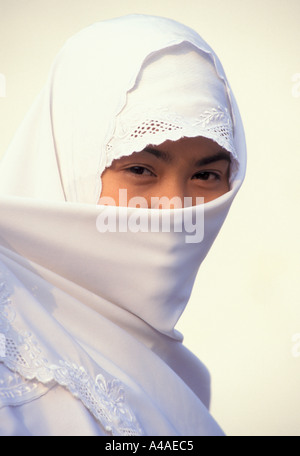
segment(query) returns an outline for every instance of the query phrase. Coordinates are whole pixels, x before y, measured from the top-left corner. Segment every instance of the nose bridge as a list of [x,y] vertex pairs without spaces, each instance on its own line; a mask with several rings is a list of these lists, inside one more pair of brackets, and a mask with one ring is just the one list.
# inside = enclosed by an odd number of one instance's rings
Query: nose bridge
[[159,196],[154,199],[155,207],[160,207],[158,208],[164,209],[177,208],[184,207],[184,197],[188,195],[186,195],[186,185],[183,179],[178,178],[176,175],[171,176],[162,183],[160,187]]

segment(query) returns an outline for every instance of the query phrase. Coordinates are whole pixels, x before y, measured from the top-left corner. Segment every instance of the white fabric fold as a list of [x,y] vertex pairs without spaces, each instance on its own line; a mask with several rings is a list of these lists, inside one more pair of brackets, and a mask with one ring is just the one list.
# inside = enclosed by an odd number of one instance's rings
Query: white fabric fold
[[213,140],[230,153],[232,158],[231,171],[231,179],[233,179],[238,167],[238,161],[233,138],[233,122],[228,90],[224,81],[218,74],[210,54],[205,53],[189,43],[185,42],[154,54],[147,58],[140,72],[134,87],[128,92],[125,106],[116,118],[116,125],[114,133],[106,148],[107,161],[105,166],[110,166],[114,159],[130,154],[134,151],[142,151],[148,144],[157,145],[163,143],[166,139],[175,141],[183,137],[192,137],[203,136]]
[[[152,54],[164,52],[186,42],[196,47],[213,62],[215,69],[215,78],[224,82],[224,90],[228,99],[228,111],[232,110],[233,96],[220,61],[205,41],[194,31],[172,20],[151,16],[134,15],[94,24],[80,32],[67,42],[53,63],[47,83],[37,99],[4,157],[0,171],[0,193],[51,200],[97,204],[101,190],[101,175],[107,164],[107,146],[114,136],[118,115],[126,105],[127,93],[134,87],[143,65]],[[212,94],[212,107],[216,107],[215,103],[216,95]],[[233,129],[236,122],[234,113],[232,112]],[[208,62],[206,57],[202,63],[206,67]],[[202,101],[207,99],[207,94],[203,94]],[[224,93],[220,101],[225,104]],[[198,132],[204,134],[200,124]],[[212,73],[209,64],[208,69],[210,77]],[[160,107],[160,99],[156,101]],[[207,100],[204,107],[208,108]],[[220,87],[215,83],[218,91]]]
[[[208,45],[192,30],[169,19],[135,15],[92,25],[69,40],[54,62],[48,82],[21,126],[0,167],[0,417],[7,425],[0,428],[0,433],[37,434],[55,435],[61,432],[75,433],[79,428],[96,435],[224,435],[209,412],[209,375],[202,363],[182,345],[183,336],[176,330],[176,325],[188,302],[197,273],[221,227],[244,178],[246,163],[246,146],[241,118],[220,62]],[[109,161],[108,152],[114,151],[114,145],[108,146],[118,128],[118,121],[130,100],[128,92],[134,87],[147,58],[188,42],[210,58],[209,65],[223,91],[221,105],[227,110],[232,126],[232,142],[239,165],[232,180],[230,192],[202,206],[170,210],[154,210],[97,206],[103,170]],[[171,216],[170,230],[140,230],[141,220],[160,224],[164,216]],[[134,223],[136,230],[102,230],[104,217],[117,222]],[[51,405],[59,396],[60,413],[56,414]],[[183,222],[188,219],[195,222],[192,233]],[[173,219],[176,214],[180,216],[177,226]],[[202,242],[192,242],[197,234]],[[77,408],[76,419],[71,413]]]

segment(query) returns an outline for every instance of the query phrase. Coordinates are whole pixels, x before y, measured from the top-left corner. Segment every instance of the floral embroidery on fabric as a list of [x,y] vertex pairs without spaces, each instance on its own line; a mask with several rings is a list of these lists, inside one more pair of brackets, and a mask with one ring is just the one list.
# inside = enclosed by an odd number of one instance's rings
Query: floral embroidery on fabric
[[11,302],[11,293],[4,279],[4,275],[0,270],[0,363],[10,369],[5,375],[0,373],[0,406],[15,403],[20,403],[23,396],[35,390],[40,382],[51,387],[55,382],[66,388],[87,407],[108,433],[118,436],[135,436],[142,435],[142,431],[133,413],[126,403],[125,391],[121,382],[116,379],[107,380],[101,373],[94,380],[83,367],[70,362],[61,360],[56,364],[51,364],[44,356],[33,334],[24,331],[19,333],[12,325],[16,315]]
[[104,426],[105,430],[113,435],[126,436],[135,436],[142,435],[142,431],[133,414],[126,404],[125,399],[125,393],[121,382],[116,379],[108,381],[100,374],[97,376],[95,381],[90,377],[83,367],[79,367],[74,364],[60,361],[60,367],[55,368],[54,373],[55,380],[61,385],[65,385],[73,395],[81,400],[84,404]]
[[15,316],[15,313],[11,306],[10,293],[6,284],[2,279],[2,274],[0,274],[0,334],[4,334],[8,331],[10,327],[10,323],[14,320]]
[[6,354],[6,338],[4,334],[0,333],[0,357],[1,357],[5,358]]
[[157,145],[162,143],[167,140],[171,140],[175,141],[185,136],[189,137],[202,136],[206,137],[215,141],[222,147],[230,152],[235,160],[237,159],[233,137],[233,127],[231,117],[227,108],[219,106],[202,112],[195,118],[191,119],[187,119],[174,112],[170,112],[167,108],[158,108],[146,114],[144,106],[137,105],[122,114],[116,121],[116,128],[113,136],[106,146],[106,166],[110,166],[113,160],[130,154],[135,151],[140,151],[150,144]]
[[224,120],[226,125],[230,126],[231,125],[227,108],[223,109],[219,106],[216,108],[212,108],[211,110],[207,110],[200,114],[195,124],[196,125],[200,124],[201,126],[205,126],[210,124],[211,122],[216,121],[222,121]]
[[37,382],[32,381],[28,381],[23,378],[18,374],[8,370],[4,371],[0,370],[0,408],[7,405],[17,405],[26,402],[28,397],[38,397],[46,393],[50,389]]

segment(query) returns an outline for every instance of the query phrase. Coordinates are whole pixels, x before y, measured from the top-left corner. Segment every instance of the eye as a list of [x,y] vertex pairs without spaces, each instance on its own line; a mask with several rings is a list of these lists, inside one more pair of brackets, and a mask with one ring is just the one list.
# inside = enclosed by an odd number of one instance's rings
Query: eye
[[202,171],[197,173],[191,178],[194,179],[205,181],[216,180],[220,180],[221,178],[219,174],[214,172],[208,171]]
[[142,166],[133,166],[125,170],[131,173],[137,175],[154,176],[153,172],[152,172],[148,169]]

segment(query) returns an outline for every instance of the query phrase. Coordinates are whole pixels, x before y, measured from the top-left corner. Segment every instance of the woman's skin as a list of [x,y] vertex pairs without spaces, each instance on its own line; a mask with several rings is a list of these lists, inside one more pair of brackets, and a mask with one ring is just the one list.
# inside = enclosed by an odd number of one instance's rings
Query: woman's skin
[[[167,141],[158,146],[150,146],[127,157],[123,157],[114,161],[110,167],[106,169],[102,175],[102,191],[99,204],[107,204],[107,198],[113,199],[115,206],[136,206],[137,197],[141,197],[147,201],[147,207],[152,208],[151,198],[155,197],[162,198],[157,208],[161,209],[179,207],[174,196],[184,207],[184,197],[190,197],[192,205],[199,204],[196,200],[197,197],[203,197],[205,203],[213,200],[229,191],[230,154],[213,141],[204,137],[184,138],[177,141]],[[120,199],[120,192],[124,188],[127,192],[127,199],[124,204],[124,198]]]

